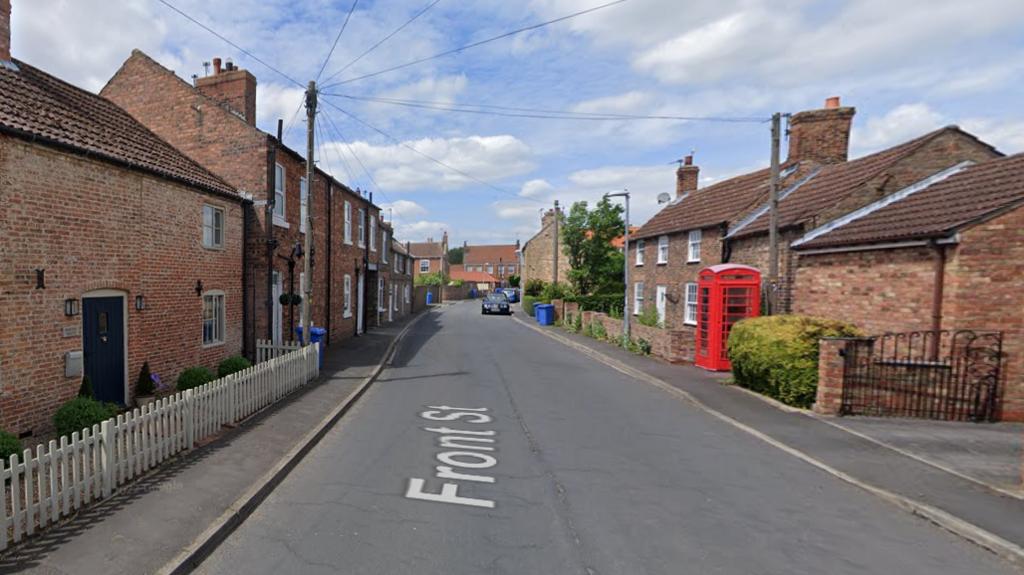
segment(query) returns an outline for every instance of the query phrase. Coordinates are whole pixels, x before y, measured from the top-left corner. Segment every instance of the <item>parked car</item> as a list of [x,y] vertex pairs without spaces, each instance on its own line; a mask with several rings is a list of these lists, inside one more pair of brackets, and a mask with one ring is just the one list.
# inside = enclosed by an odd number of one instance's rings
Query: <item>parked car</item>
[[517,288],[505,288],[503,291],[508,298],[510,303],[514,303],[519,301],[519,296]]
[[482,314],[490,314],[495,313],[500,314],[511,315],[511,307],[508,298],[504,293],[492,293],[487,295],[482,302]]

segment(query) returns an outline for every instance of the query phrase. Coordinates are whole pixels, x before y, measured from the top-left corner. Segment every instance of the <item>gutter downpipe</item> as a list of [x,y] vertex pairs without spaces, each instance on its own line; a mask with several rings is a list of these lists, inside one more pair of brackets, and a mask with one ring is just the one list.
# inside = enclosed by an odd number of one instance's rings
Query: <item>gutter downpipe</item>
[[944,276],[946,259],[944,246],[940,245],[934,240],[929,240],[929,246],[933,248],[935,253],[934,264],[933,298],[932,305],[932,329],[933,335],[929,352],[933,362],[938,361],[940,346],[940,337],[942,326],[943,309],[942,302],[944,295]]
[[326,256],[326,305],[325,324],[326,336],[324,344],[325,347],[330,345],[331,325],[331,287],[333,278],[332,275],[332,218],[333,194],[332,179],[326,177],[327,181],[326,197],[327,211]]

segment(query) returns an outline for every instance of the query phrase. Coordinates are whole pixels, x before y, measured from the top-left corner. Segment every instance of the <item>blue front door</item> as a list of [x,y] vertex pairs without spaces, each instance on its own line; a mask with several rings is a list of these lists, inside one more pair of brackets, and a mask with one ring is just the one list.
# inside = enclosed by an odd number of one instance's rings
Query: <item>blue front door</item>
[[90,377],[96,399],[105,402],[111,402],[123,405],[125,401],[125,361],[124,300],[120,297],[103,297],[99,298],[84,298],[82,302],[84,359],[84,373]]

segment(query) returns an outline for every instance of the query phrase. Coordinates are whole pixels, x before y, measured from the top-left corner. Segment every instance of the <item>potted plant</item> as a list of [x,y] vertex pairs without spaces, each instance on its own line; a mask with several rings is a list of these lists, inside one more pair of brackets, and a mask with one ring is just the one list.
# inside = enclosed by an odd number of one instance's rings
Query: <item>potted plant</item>
[[140,371],[136,386],[136,395],[135,402],[139,409],[156,401],[156,386],[148,362],[145,362]]

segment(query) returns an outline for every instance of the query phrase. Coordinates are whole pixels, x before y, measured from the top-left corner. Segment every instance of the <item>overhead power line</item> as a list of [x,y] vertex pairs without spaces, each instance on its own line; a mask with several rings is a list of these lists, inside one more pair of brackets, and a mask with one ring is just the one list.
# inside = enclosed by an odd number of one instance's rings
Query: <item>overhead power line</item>
[[159,0],[160,2],[189,20],[220,39],[262,65],[276,73],[282,77],[299,86],[304,87],[301,83],[293,79],[279,70],[268,64],[236,44],[171,4],[165,0]]
[[319,81],[319,79],[331,58],[339,42],[341,37],[345,30],[354,10],[358,4],[358,0],[354,0],[336,39],[317,76],[316,81]]
[[327,85],[322,89],[329,89],[333,87],[380,75],[466,50],[470,48],[476,47],[518,34],[524,32],[541,28],[556,23],[583,15],[626,2],[627,0],[616,0],[609,3],[561,17],[556,19],[519,29],[491,38],[473,43],[432,56],[420,59],[373,73],[364,75]]
[[324,116],[330,124],[334,127],[336,134],[345,144],[349,151],[374,185],[384,198],[386,202],[392,205],[392,210],[404,224],[408,225],[408,223],[394,207],[394,203],[368,170],[356,154],[350,143],[327,112],[323,109]]
[[386,138],[407,149],[421,156],[464,177],[479,183],[487,187],[502,193],[510,195],[520,199],[532,201],[539,203],[547,203],[533,198],[525,197],[521,195],[502,188],[470,175],[428,155],[401,141],[357,117],[329,101],[325,100],[324,103],[332,107],[361,124],[382,135]]
[[[453,112],[514,117],[561,120],[604,121],[648,120],[693,121],[740,123],[762,123],[769,120],[765,118],[747,117],[677,116],[663,115],[641,115],[561,111],[474,104],[459,104],[439,102],[393,99],[359,96],[331,93],[321,93],[321,95],[344,98],[352,100],[381,103],[416,108]],[[487,110],[508,110],[508,112]]]
[[411,24],[417,19],[432,8],[442,0],[436,0],[414,16],[408,21],[376,44],[367,50],[348,64],[324,80],[324,83],[328,82],[333,79],[390,39],[397,34],[403,29]]

